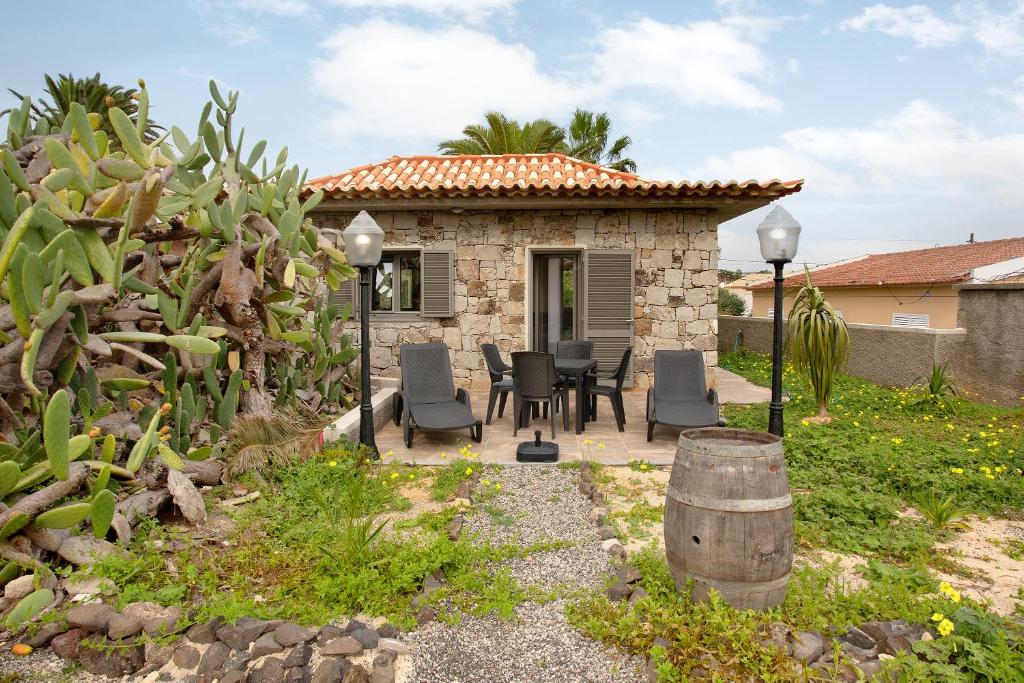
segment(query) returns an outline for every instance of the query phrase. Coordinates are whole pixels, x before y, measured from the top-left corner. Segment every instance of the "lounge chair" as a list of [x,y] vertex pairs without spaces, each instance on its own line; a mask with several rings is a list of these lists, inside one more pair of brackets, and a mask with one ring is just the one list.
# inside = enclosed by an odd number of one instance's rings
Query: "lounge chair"
[[556,415],[559,398],[562,404],[563,427],[567,432],[570,428],[568,410],[568,391],[566,386],[559,378],[554,366],[554,358],[550,353],[536,352],[513,352],[512,357],[514,396],[514,436],[519,428],[528,426],[531,407],[543,402],[546,408],[549,403],[552,437],[555,438],[556,428]]
[[512,372],[511,366],[507,365],[501,357],[498,347],[492,343],[485,343],[480,345],[491,382],[488,402],[486,424],[490,426],[496,401],[500,398],[498,405],[498,418],[502,417],[508,394],[513,390],[513,378],[505,376]]
[[400,360],[402,375],[401,401],[404,438],[407,447],[411,447],[415,429],[438,430],[451,430],[469,428],[470,438],[477,442],[482,440],[482,422],[476,419],[472,411],[469,393],[464,389],[455,390],[448,348],[444,343],[428,343],[424,344],[405,344],[400,347]]
[[677,351],[673,350],[657,350],[655,354],[655,372],[654,385],[647,391],[647,440],[652,441],[655,423],[681,429],[712,426],[725,426],[720,417],[718,397],[716,389],[708,390],[706,386],[704,361],[702,352],[694,350]]
[[586,389],[587,394],[590,398],[590,420],[596,420],[597,414],[597,396],[607,396],[611,403],[616,424],[619,432],[623,432],[626,420],[622,395],[622,389],[632,353],[632,347],[627,347],[624,351],[620,363],[613,372],[605,374],[598,373],[597,378],[589,383]]

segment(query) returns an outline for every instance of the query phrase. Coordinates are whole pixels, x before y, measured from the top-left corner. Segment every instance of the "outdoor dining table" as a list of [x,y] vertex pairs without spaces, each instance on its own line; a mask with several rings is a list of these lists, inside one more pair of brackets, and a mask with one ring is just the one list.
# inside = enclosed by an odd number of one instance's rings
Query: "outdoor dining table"
[[585,408],[586,398],[585,383],[587,373],[597,366],[597,361],[593,359],[560,359],[556,358],[554,362],[555,368],[558,373],[564,375],[571,375],[575,376],[576,399],[575,432],[580,435],[585,429],[585,416],[587,412]]

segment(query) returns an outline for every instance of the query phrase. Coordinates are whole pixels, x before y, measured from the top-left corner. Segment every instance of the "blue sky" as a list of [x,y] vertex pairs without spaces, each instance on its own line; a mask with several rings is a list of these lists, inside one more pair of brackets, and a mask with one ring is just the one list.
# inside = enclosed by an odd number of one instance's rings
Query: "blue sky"
[[[191,0],[187,2],[55,2],[44,33],[13,31],[1,46],[0,85],[36,95],[44,72],[102,73],[107,82],[130,84],[144,76],[151,90],[154,118],[191,130],[206,99],[208,78],[241,92],[239,116],[251,141],[265,136],[274,148],[287,143],[293,160],[318,175],[407,153],[427,153],[493,108],[524,119],[542,116],[563,122],[576,106],[610,112],[618,132],[631,135],[640,175],[657,179],[806,178],[805,190],[784,204],[805,227],[798,260],[819,264],[861,254],[963,242],[972,231],[979,240],[1024,235],[1020,219],[1024,198],[1024,0],[969,0],[953,3],[882,3],[829,0],[666,2],[483,0]],[[759,268],[754,230],[764,210],[722,225],[722,267]],[[6,7],[11,25],[39,26],[35,7],[27,2]]]

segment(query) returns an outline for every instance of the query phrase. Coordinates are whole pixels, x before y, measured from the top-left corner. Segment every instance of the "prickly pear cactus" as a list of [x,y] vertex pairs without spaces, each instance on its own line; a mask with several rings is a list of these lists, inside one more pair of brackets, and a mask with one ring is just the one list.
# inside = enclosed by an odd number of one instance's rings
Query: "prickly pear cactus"
[[[96,114],[74,103],[60,130],[31,125],[29,99],[8,114],[6,145],[0,145],[0,504],[0,540],[36,529],[61,529],[89,525],[97,538],[105,538],[115,521],[120,483],[137,482],[148,462],[181,470],[192,460],[217,457],[224,434],[238,413],[268,414],[275,405],[324,411],[349,401],[348,368],[356,353],[346,336],[339,347],[335,330],[345,312],[324,305],[325,284],[335,289],[354,274],[341,252],[321,237],[304,215],[320,201],[320,194],[299,200],[305,174],[288,161],[287,149],[269,158],[265,140],[246,146],[244,130],[235,128],[238,93],[221,94],[211,81],[211,98],[191,133],[174,127],[155,140],[147,140],[149,93],[141,81],[136,119],[115,107],[108,109],[109,126]],[[20,564],[26,560],[0,541],[0,558]]]

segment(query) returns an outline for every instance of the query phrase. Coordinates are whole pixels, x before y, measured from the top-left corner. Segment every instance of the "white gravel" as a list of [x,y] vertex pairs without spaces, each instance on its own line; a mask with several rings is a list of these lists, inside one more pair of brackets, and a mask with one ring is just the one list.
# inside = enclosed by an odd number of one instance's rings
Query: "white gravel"
[[[638,683],[644,680],[642,661],[584,637],[569,624],[564,613],[565,605],[562,599],[542,604],[525,602],[517,606],[511,621],[492,614],[485,617],[464,616],[457,624],[430,623],[408,634],[412,659],[404,680],[410,683],[475,683],[482,680],[503,683]],[[484,504],[503,513],[497,517],[481,509],[468,518],[464,531],[497,545],[511,543],[526,546],[541,542],[566,541],[572,545],[500,563],[521,586],[547,589],[598,586],[614,571],[599,541],[589,502],[578,490],[578,471],[561,471],[554,465],[504,467],[497,475],[490,471],[484,478],[502,484],[502,491]]]
[[58,656],[48,647],[36,649],[28,656],[15,656],[10,651],[11,643],[5,641],[0,658],[0,679],[13,675],[18,675],[14,680],[30,683],[100,683],[110,680],[105,677],[92,674]]

